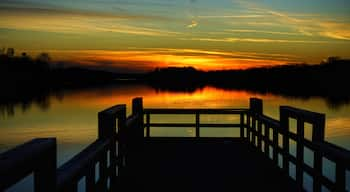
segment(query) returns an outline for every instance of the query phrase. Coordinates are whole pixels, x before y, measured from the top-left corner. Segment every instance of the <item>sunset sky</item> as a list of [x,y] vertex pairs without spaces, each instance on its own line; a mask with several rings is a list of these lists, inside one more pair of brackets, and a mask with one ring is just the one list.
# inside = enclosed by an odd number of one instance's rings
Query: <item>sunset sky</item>
[[329,56],[338,56],[350,59],[350,0],[344,0],[214,0],[61,0],[0,0],[0,48],[14,47],[17,54],[25,51],[31,55],[35,55],[41,52],[48,52],[56,62],[60,61],[93,67],[126,71],[144,71],[151,70],[156,67],[179,66],[191,66],[204,70],[232,69],[291,63],[318,63]]

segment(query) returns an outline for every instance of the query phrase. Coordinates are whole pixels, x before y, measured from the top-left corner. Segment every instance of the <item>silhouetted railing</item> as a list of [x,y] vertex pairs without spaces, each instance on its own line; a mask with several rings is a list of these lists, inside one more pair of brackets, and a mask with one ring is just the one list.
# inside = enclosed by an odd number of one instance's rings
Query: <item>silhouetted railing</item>
[[[326,190],[335,191],[346,191],[346,171],[350,171],[350,153],[346,150],[324,141],[325,133],[325,115],[318,113],[303,110],[285,106],[280,106],[280,121],[275,120],[262,114],[262,101],[257,99],[251,99],[251,107],[248,114],[247,123],[247,129],[243,136],[267,156],[272,159],[274,163],[282,168],[286,174],[291,176],[296,182],[297,186],[300,190],[306,187],[307,183],[305,177],[311,179],[313,191],[322,191]],[[335,166],[335,178],[330,178],[325,172],[325,161],[333,162]],[[305,154],[309,154],[309,159],[305,158]],[[291,121],[296,122],[293,126]],[[309,134],[305,134],[306,130]]]
[[[154,127],[195,127],[195,136],[200,137],[200,127],[211,128],[217,127],[224,128],[240,128],[243,134],[244,123],[243,121],[244,117],[243,116],[248,113],[248,109],[144,109],[144,113],[146,117],[146,122],[144,125],[146,129],[146,137],[150,137],[151,129],[149,128]],[[151,115],[165,115],[170,115],[194,115],[194,123],[151,123]],[[209,115],[207,114],[218,115],[236,115],[240,117],[240,123],[224,123],[226,124],[220,123],[200,123],[200,115]]]
[[[142,98],[134,98],[132,108],[132,114],[126,117],[126,105],[118,105],[105,110],[98,114],[98,139],[70,160],[56,170],[56,139],[35,139],[0,155],[0,191],[10,187],[23,178],[33,172],[34,176],[34,185],[35,191],[77,191],[79,182],[84,179],[86,191],[115,191],[118,187],[122,177],[130,172],[133,163],[138,163],[139,158],[135,158],[145,137],[151,140],[151,130],[155,127],[195,127],[195,137],[201,137],[201,128],[230,128],[239,129],[239,138],[253,146],[283,170],[287,176],[291,176],[295,180],[299,191],[307,187],[306,179],[312,182],[311,191],[346,191],[347,177],[349,177],[350,161],[350,152],[344,149],[324,141],[325,121],[325,115],[285,106],[280,106],[280,121],[263,115],[262,100],[254,98],[250,99],[250,107],[246,109],[143,109]],[[151,121],[152,115],[163,115],[169,114],[175,117],[181,115],[193,115],[193,123],[169,122],[156,123]],[[238,123],[201,123],[201,115],[212,115],[222,115],[237,116]],[[335,178],[330,177],[325,170],[326,163],[335,165]]]
[[34,189],[38,192],[55,191],[56,175],[56,139],[52,138],[47,138],[43,139],[34,139],[0,155],[0,192],[18,182],[23,178],[34,172]]

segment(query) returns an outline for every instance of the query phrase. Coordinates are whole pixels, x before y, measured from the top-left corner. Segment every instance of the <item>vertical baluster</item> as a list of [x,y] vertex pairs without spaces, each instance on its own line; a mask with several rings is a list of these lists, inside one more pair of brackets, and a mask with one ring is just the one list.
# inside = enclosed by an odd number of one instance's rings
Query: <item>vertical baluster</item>
[[150,114],[148,111],[146,114],[146,137],[150,137]]
[[88,169],[86,176],[86,191],[89,192],[93,192],[97,191],[95,189],[95,164],[92,164]]
[[304,121],[302,116],[298,116],[297,119],[297,140],[296,159],[297,157],[296,166],[296,181],[298,190],[300,190],[300,192],[303,188],[303,170],[304,152]]
[[268,123],[266,123],[264,129],[264,144],[265,142],[264,149],[265,153],[269,158],[270,151],[269,153],[270,149],[269,151],[270,141],[269,142],[270,127],[271,125]]
[[240,138],[243,139],[244,139],[244,114],[242,111],[240,114]]
[[[313,187],[314,191],[318,192],[321,191],[322,187],[321,183],[322,173],[322,152],[320,148],[317,148],[314,152],[314,168],[315,174],[313,178]],[[319,114],[315,120],[315,121],[312,126],[312,142],[315,143],[320,143],[324,141],[325,133],[325,115],[323,114]]]
[[287,176],[288,174],[289,176],[289,126],[288,117],[288,113],[287,109],[283,106],[281,106],[280,109],[280,126],[283,139],[283,166],[282,166]]
[[279,131],[280,127],[274,127],[273,125],[272,129],[273,127],[273,142],[272,140],[273,144],[272,143],[273,147],[273,162],[276,164],[274,165],[278,165],[278,141],[279,143],[278,138],[278,129]]
[[200,138],[200,116],[199,112],[196,112],[195,117],[195,122],[196,126],[195,128],[196,130],[195,131],[197,139],[199,136]]

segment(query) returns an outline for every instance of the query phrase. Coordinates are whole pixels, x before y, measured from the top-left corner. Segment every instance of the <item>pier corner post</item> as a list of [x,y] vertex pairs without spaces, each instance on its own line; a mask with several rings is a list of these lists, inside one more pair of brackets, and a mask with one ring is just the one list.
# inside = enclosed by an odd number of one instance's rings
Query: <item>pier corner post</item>
[[[282,137],[283,155],[282,165],[282,169],[286,172],[286,175],[289,175],[289,135],[288,137],[289,129],[289,122],[288,111],[286,107],[287,106],[280,106],[280,125]],[[280,142],[279,140],[278,142]]]
[[263,114],[263,100],[258,98],[250,98],[250,106],[249,104],[250,108],[249,106],[250,111],[251,111],[256,114]]
[[46,140],[48,148],[42,155],[42,162],[44,162],[37,166],[36,170],[34,172],[34,190],[39,192],[54,191],[55,191],[56,187],[56,177],[57,155],[57,149],[56,138],[48,138],[44,140]]
[[134,131],[136,131],[135,136],[137,136],[137,139],[141,141],[144,136],[144,118],[143,113],[144,115],[143,108],[143,98],[141,97],[137,97],[132,100],[132,115],[137,115],[138,119],[137,122],[138,120],[137,130]]
[[263,114],[263,103],[262,99],[256,98],[250,98],[249,108],[249,112],[251,115],[251,120],[252,126],[250,126],[248,127],[254,131],[250,130],[250,132],[252,135],[251,141],[250,139],[249,139],[252,144],[258,147],[258,142],[259,144],[258,137],[258,128],[262,126],[259,125],[261,125],[260,121],[258,117]]

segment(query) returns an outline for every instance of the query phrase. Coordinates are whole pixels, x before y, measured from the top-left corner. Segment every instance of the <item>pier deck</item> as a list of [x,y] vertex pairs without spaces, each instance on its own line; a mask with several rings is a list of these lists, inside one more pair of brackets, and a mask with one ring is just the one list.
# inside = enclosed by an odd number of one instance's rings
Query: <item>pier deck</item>
[[296,186],[294,181],[288,177],[269,159],[259,152],[253,147],[241,139],[223,138],[183,138],[165,137],[161,138],[145,138],[142,148],[136,156],[137,160],[126,169],[125,174],[128,174],[127,181],[123,180],[124,184],[139,183],[133,187],[142,187],[144,191],[162,190],[165,191],[232,191],[240,189],[246,191],[296,191]]

